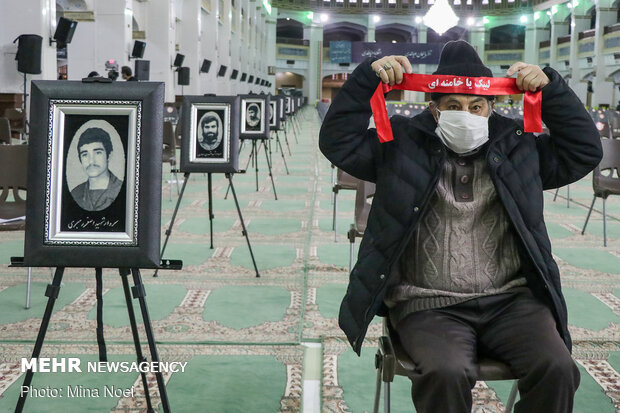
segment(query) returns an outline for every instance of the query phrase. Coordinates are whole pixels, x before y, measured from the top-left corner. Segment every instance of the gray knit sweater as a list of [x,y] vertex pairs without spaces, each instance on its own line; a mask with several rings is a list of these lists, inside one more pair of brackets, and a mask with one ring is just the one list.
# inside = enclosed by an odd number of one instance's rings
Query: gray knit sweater
[[387,292],[385,301],[390,310],[390,319],[394,325],[412,312],[449,306],[477,297],[501,293],[526,284],[525,278],[519,274],[520,262],[517,246],[518,241],[505,210],[494,188],[483,156],[465,158],[451,158],[446,162],[435,193],[430,202],[420,224],[400,260],[397,281]]

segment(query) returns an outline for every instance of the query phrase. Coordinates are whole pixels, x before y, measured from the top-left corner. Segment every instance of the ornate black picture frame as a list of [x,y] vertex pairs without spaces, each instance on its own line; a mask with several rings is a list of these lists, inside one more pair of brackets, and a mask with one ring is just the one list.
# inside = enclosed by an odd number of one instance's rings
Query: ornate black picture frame
[[159,82],[103,83],[32,81],[31,126],[24,263],[28,266],[73,267],[107,267],[156,268],[160,262],[162,136],[164,84]]
[[240,95],[241,100],[240,135],[241,139],[264,139],[269,138],[270,131],[269,120],[269,95],[262,94],[260,95]]
[[276,131],[280,130],[280,122],[281,120],[279,114],[279,99],[275,96],[270,95],[269,98],[268,115],[269,113],[269,124],[270,130]]
[[183,130],[183,136],[181,148],[181,154],[180,171],[185,172],[218,173],[233,173],[238,172],[238,163],[240,98],[236,96],[184,96],[181,121]]

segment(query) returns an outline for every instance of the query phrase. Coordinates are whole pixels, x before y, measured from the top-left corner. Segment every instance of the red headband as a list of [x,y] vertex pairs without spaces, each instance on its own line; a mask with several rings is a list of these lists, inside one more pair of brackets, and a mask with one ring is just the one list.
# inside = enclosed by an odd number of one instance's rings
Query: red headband
[[[384,94],[393,89],[427,92],[482,95],[501,95],[520,94],[524,93],[516,85],[516,79],[510,78],[474,77],[443,75],[403,74],[403,81],[399,84],[389,85],[381,81],[370,101],[371,106],[379,139],[382,143],[393,140],[392,128],[387,113]],[[525,92],[524,109],[524,132],[542,132],[541,108],[542,94],[540,90],[535,92]]]

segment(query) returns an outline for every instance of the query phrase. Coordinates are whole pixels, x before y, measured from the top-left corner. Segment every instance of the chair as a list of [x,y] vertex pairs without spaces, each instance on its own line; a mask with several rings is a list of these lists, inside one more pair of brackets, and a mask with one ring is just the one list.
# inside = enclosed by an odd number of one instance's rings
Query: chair
[[601,139],[603,153],[603,157],[600,163],[593,171],[593,184],[594,196],[585,222],[581,233],[583,236],[597,197],[603,198],[603,222],[604,246],[607,247],[606,230],[606,200],[609,195],[620,195],[620,140],[616,139]]
[[336,182],[333,186],[332,190],[334,194],[333,207],[333,217],[332,228],[334,231],[334,241],[337,242],[337,195],[340,190],[353,190],[357,189],[358,179],[348,174],[340,169],[337,169],[336,178]]
[[360,180],[357,185],[356,192],[356,196],[354,216],[354,222],[350,227],[347,236],[350,242],[349,257],[349,274],[352,270],[353,264],[353,254],[355,238],[363,236],[365,230],[367,225],[368,216],[370,211],[371,205],[370,199],[374,196],[375,190],[375,184]]
[[620,139],[620,111],[610,110],[608,112],[608,118],[610,130],[613,139]]
[[19,134],[19,138],[21,139],[21,136],[26,133],[24,112],[18,109],[12,108],[6,108],[2,117],[6,117],[9,121],[11,125],[11,132],[15,134]]
[[[0,145],[0,231],[24,230],[25,226],[26,204],[24,194],[27,184],[27,169],[28,145]],[[26,310],[30,307],[31,267],[28,268],[26,299]]]
[[11,130],[10,121],[6,118],[2,117],[1,119],[0,117],[0,144],[11,144]]
[[[177,190],[177,194],[179,194],[179,184],[176,171],[175,173],[176,159],[176,142],[173,125],[170,121],[165,121],[163,127],[163,146],[162,163],[169,163],[171,168],[171,173],[173,176],[176,183]],[[170,187],[170,199],[172,199],[172,187]],[[172,183],[172,180],[169,182]]]
[[[390,413],[390,384],[393,380],[395,375],[409,377],[409,374],[415,371],[416,367],[414,363],[403,349],[397,334],[393,330],[387,317],[383,318],[383,335],[379,339],[379,348],[375,357],[375,365],[377,372],[376,388],[373,413],[378,413],[381,393],[381,382],[385,390],[384,399],[384,413]],[[514,380],[505,409],[505,413],[511,413],[515,402],[518,389],[518,380],[512,373],[507,365],[498,361],[482,357],[478,363],[478,368],[477,381],[504,380]]]

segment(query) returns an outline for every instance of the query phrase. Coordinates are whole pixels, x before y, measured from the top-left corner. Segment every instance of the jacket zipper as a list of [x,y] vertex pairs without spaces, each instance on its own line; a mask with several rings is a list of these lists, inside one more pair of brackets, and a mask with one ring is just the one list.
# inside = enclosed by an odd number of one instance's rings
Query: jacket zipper
[[[442,149],[442,156],[439,161],[435,176],[433,181],[423,198],[421,203],[422,207],[419,213],[418,223],[412,227],[404,241],[399,246],[395,254],[386,267],[385,274],[389,274],[391,272],[391,268],[393,264],[403,252],[411,237],[419,225],[419,223],[428,207],[428,202],[436,188],[440,177],[440,173],[445,162],[445,151]],[[368,313],[373,306],[376,298],[376,296],[364,313],[364,320],[368,318]],[[385,282],[388,276],[386,276]],[[359,339],[359,337],[355,340]]]

